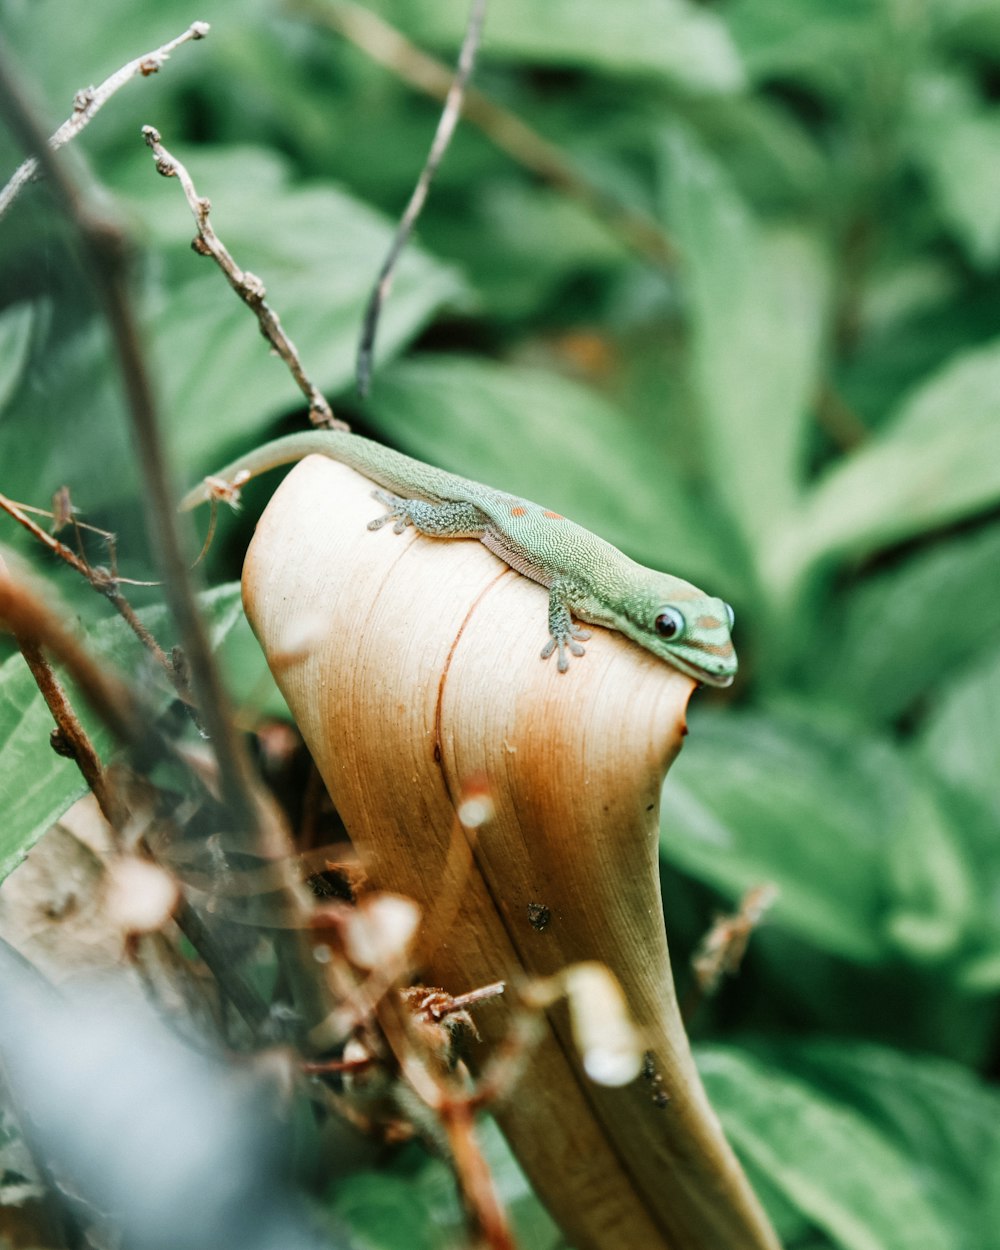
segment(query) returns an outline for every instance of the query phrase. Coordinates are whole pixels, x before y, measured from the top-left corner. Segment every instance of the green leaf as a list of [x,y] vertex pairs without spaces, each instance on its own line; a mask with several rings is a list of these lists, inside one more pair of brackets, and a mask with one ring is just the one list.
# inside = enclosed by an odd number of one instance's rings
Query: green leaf
[[698,1065],[709,1095],[738,1154],[767,1176],[768,1182],[842,1250],[956,1250],[946,1222],[927,1193],[921,1169],[909,1155],[855,1109],[826,1096],[810,1084],[734,1049],[700,1046],[697,1052]]
[[692,715],[684,748],[667,778],[662,797],[661,849],[668,860],[736,901],[752,886],[773,881],[782,893],[767,919],[796,933],[823,949],[871,965],[884,958],[882,865],[885,836],[893,820],[897,787],[886,787],[886,755],[856,741],[849,731],[822,726],[818,717],[807,710],[798,716],[757,713]]
[[408,1180],[381,1171],[357,1173],[338,1183],[330,1206],[332,1213],[350,1231],[350,1244],[361,1250],[437,1250],[441,1240],[430,1209],[417,1186]]
[[907,754],[875,734],[863,735],[857,724],[824,718],[813,705],[801,710],[692,718],[692,731],[664,786],[662,848],[669,860],[736,900],[750,887],[769,881],[780,887],[781,895],[769,918],[825,951],[870,965],[886,960],[894,948],[914,963],[934,966],[954,957],[981,928],[974,855],[950,806]]
[[932,787],[920,784],[914,769],[911,782],[897,795],[895,817],[887,839],[887,913],[885,919],[886,934],[897,948],[915,962],[933,964],[955,957],[967,935],[977,928],[976,883],[961,835],[950,820],[950,812]]
[[[414,1162],[414,1151],[397,1158],[395,1171],[359,1172],[336,1181],[331,1187],[329,1207],[336,1220],[348,1226],[352,1244],[363,1250],[434,1250],[463,1241],[465,1226],[451,1170],[440,1158],[417,1157],[418,1166],[404,1174],[405,1164]],[[482,1118],[477,1124],[474,1133],[503,1206],[511,1219],[518,1245],[527,1250],[558,1250],[564,1244],[558,1230],[538,1201],[494,1121]]]
[[803,565],[845,554],[860,555],[945,525],[997,504],[1000,496],[1000,343],[996,339],[985,347],[961,353],[912,392],[883,430],[828,471],[814,488],[793,531],[789,530],[783,555],[786,576],[793,576]]
[[754,81],[781,80],[802,82],[835,98],[856,95],[859,74],[878,46],[877,39],[883,28],[881,0],[841,0],[834,6],[823,0],[797,0],[793,6],[785,0],[734,0],[727,8],[728,24]]
[[464,475],[547,505],[602,535],[641,562],[717,586],[728,574],[707,517],[700,515],[694,497],[660,448],[650,444],[625,415],[576,382],[540,369],[498,365],[460,356],[423,357],[393,365],[375,378],[370,405],[374,422],[382,432],[413,455]]
[[1000,596],[996,589],[996,570],[1000,565],[1000,528],[993,526],[934,545],[849,587],[849,591],[826,609],[824,630],[813,637],[811,662],[800,680],[807,690],[873,721],[888,724],[934,694],[965,667],[979,659],[1000,633]]
[[31,336],[37,313],[36,305],[31,304],[18,304],[4,310],[0,317],[0,415],[5,410],[21,379],[28,357]]
[[910,1055],[884,1047],[840,1041],[754,1045],[754,1054],[791,1076],[804,1080],[819,1094],[853,1110],[886,1138],[901,1158],[909,1161],[922,1189],[951,1235],[953,1250],[980,1250],[983,1244],[982,1212],[989,1171],[983,1164],[1000,1146],[1000,1094],[957,1064],[935,1058]]
[[1000,200],[996,195],[992,172],[1000,161],[1000,110],[984,108],[965,79],[956,75],[924,73],[912,81],[907,128],[910,146],[915,159],[928,180],[945,225],[951,229],[973,263],[985,270],[994,267],[1000,258]]
[[[13,870],[40,836],[87,790],[74,763],[53,753],[48,742],[54,723],[22,657],[18,653],[0,666],[0,809],[5,813],[0,832],[0,882]],[[93,655],[113,662],[119,670],[127,657],[135,664],[143,664],[145,655],[121,618],[107,618],[94,630],[87,641]],[[212,645],[218,647],[243,617],[238,583],[215,588],[200,597],[209,625]],[[111,735],[70,688],[69,692],[78,715],[101,757],[106,760],[116,745]],[[143,610],[139,615],[154,634],[163,632],[169,625],[165,607]],[[164,707],[174,695],[166,686],[148,682],[148,693],[157,707]]]
[[693,369],[704,421],[704,440],[712,481],[762,559],[775,533],[781,531],[797,502],[802,479],[808,406],[816,385],[828,287],[825,264],[814,242],[798,231],[763,231],[741,199],[724,171],[690,133],[675,127],[664,136],[662,170],[669,227],[679,245],[692,334]]
[[[957,789],[970,791],[993,808],[1000,820],[1000,791],[996,785],[1000,774],[1000,654],[995,650],[944,691],[936,707],[924,725],[920,740],[923,754],[929,765]],[[995,537],[994,548],[1000,547],[1000,538]],[[995,555],[1000,562],[1000,550]]]
[[[600,0],[548,0],[541,6],[530,0],[509,0],[490,9],[484,33],[484,55],[551,65],[572,65],[620,75],[654,75],[696,93],[730,93],[744,86],[744,71],[723,19],[687,0],[629,0],[627,4],[609,5]],[[370,6],[388,17],[417,42],[455,46],[469,17],[466,0],[437,0],[433,6],[408,0],[383,0]]]

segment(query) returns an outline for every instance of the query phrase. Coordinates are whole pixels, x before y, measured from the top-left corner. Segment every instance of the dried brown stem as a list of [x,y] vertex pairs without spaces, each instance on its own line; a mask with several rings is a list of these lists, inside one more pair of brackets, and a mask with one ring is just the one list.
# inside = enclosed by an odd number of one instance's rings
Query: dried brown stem
[[364,317],[356,370],[358,391],[362,397],[368,396],[375,340],[381,308],[391,289],[395,267],[423,207],[433,178],[448,148],[459,118],[467,85],[474,66],[488,0],[473,0],[454,78],[449,87],[430,151],[402,217],[370,297]]
[[38,644],[15,635],[16,641],[40,692],[57,726],[58,739],[53,738],[53,744],[60,754],[69,755],[75,762],[109,825],[118,826],[120,809],[97,753],[71,705],[64,689]]
[[44,648],[56,656],[67,668],[86,699],[121,741],[135,745],[145,740],[144,721],[127,688],[98,665],[34,592],[15,580],[5,571],[0,571],[0,621],[15,637],[21,647]]
[[[98,86],[81,89],[75,96],[72,114],[48,140],[49,148],[56,150],[76,137],[110,98],[129,81],[138,76],[147,77],[158,71],[173,51],[185,43],[204,38],[209,32],[209,23],[197,20],[182,34],[158,48],[127,63]],[[3,217],[23,187],[37,176],[39,167],[38,159],[30,156],[18,168],[0,193],[0,220]]]
[[742,899],[736,913],[718,916],[701,941],[691,961],[702,998],[708,998],[716,992],[725,976],[735,976],[738,972],[753,933],[763,920],[765,914],[778,898],[778,888],[772,883],[765,883],[749,889]]
[[[472,87],[465,94],[463,113],[467,121],[481,130],[492,143],[545,182],[578,201],[632,250],[658,269],[671,271],[677,259],[676,245],[651,218],[625,204],[586,178],[562,149],[539,134],[515,114]],[[338,32],[414,88],[440,101],[446,100],[454,79],[449,67],[419,49],[398,30],[366,8],[350,0],[287,0],[288,8]]]
[[[443,1069],[440,1058],[418,1043],[412,1034],[411,1015],[396,994],[381,999],[375,1010],[378,1022],[408,1084],[439,1122],[448,1143],[453,1169],[475,1246],[496,1250],[517,1250],[506,1214],[497,1194],[493,1178],[475,1133],[476,1104],[451,1080]],[[492,997],[497,986],[484,987],[487,997]]]
[[199,254],[211,257],[221,269],[232,288],[257,317],[261,332],[287,366],[299,388],[308,402],[310,420],[316,426],[337,429],[348,429],[347,425],[336,418],[326,399],[305,372],[296,348],[282,327],[279,316],[266,301],[266,289],[261,279],[249,271],[241,269],[216,233],[210,221],[211,201],[200,196],[186,167],[162,145],[160,133],[153,127],[148,125],[142,128],[142,136],[152,152],[157,171],[164,177],[178,177],[196,222],[197,232],[193,247]]

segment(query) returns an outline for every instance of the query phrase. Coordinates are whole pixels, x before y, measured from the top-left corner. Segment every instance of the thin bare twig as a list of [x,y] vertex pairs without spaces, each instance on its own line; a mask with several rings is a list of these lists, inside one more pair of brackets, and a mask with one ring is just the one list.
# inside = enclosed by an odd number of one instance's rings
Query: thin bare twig
[[265,286],[257,275],[241,269],[217,235],[210,221],[211,201],[200,196],[186,167],[162,145],[160,133],[153,127],[148,125],[142,128],[142,136],[152,152],[157,172],[166,177],[178,177],[196,222],[197,234],[192,247],[200,254],[211,257],[221,269],[232,288],[257,317],[261,332],[284,362],[308,402],[310,420],[315,426],[336,429],[349,429],[347,425],[336,418],[326,399],[305,373],[296,348],[282,327],[279,316],[267,303]]
[[[549,185],[578,201],[633,251],[657,269],[673,273],[678,251],[670,238],[653,219],[627,205],[589,180],[557,145],[544,138],[518,116],[475,88],[468,88],[463,105],[463,117],[482,131],[492,143]],[[417,90],[443,102],[452,86],[452,69],[419,49],[394,27],[354,0],[286,0],[286,7],[336,31]]]
[[[146,649],[163,668],[173,682],[177,682],[177,674],[174,666],[151,633],[138,617],[129,602],[117,589],[119,579],[101,568],[95,568],[65,544],[48,533],[34,522],[24,507],[0,493],[0,508],[20,524],[55,555],[77,571],[101,594],[106,597]],[[182,697],[187,697],[187,690],[181,690]]]
[[356,366],[357,389],[362,398],[367,396],[370,386],[374,347],[379,317],[383,304],[391,289],[395,267],[424,205],[433,178],[448,148],[460,115],[464,96],[474,65],[486,12],[487,0],[473,0],[454,78],[449,88],[429,153],[391,244],[370,297],[364,316]]
[[[208,34],[210,27],[207,22],[197,21],[179,36],[151,52],[131,61],[117,71],[97,87],[83,88],[75,94],[72,115],[60,126],[48,140],[49,148],[56,150],[76,137],[110,98],[129,81],[138,76],[147,77],[157,72],[175,49],[187,42],[202,39]],[[25,185],[37,176],[39,165],[37,158],[29,157],[18,168],[0,193],[0,220]]]

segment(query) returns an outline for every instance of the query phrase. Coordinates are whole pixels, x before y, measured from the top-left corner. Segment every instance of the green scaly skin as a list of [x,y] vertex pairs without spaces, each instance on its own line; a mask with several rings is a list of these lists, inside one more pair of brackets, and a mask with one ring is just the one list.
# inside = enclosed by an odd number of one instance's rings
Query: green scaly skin
[[[644,567],[586,529],[534,503],[444,471],[348,432],[315,430],[281,438],[252,451],[214,476],[231,483],[239,473],[243,479],[316,453],[348,465],[384,489],[375,493],[389,511],[368,525],[373,531],[390,521],[398,534],[411,524],[421,534],[443,538],[476,538],[512,568],[549,589],[549,640],[541,652],[544,659],[557,652],[559,672],[569,669],[568,654],[583,656],[587,632],[577,627],[574,618],[618,631],[664,661],[700,681],[722,687],[732,684],[738,666],[731,638],[732,610],[722,600],[710,597],[686,581]],[[212,484],[208,480],[185,496],[181,508],[188,509],[212,498]]]

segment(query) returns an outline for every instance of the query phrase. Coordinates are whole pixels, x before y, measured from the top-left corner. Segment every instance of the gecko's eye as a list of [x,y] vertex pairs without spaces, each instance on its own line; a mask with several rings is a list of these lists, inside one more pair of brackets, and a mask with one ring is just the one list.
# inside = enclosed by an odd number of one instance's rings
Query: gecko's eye
[[665,639],[672,639],[678,637],[683,631],[685,623],[683,615],[674,608],[664,608],[656,618],[654,622],[654,629],[659,636]]
[[735,614],[731,605],[725,602],[723,606],[724,606],[729,629],[732,630],[735,623]]

